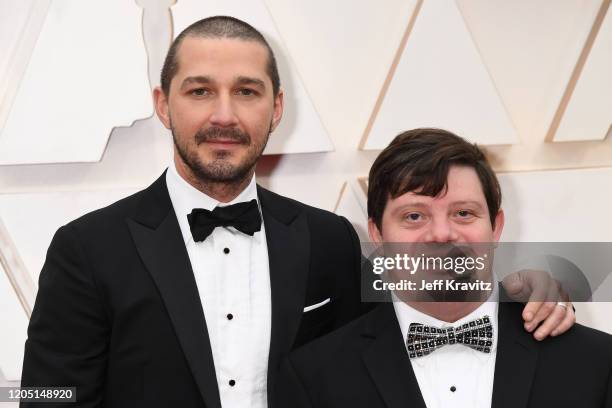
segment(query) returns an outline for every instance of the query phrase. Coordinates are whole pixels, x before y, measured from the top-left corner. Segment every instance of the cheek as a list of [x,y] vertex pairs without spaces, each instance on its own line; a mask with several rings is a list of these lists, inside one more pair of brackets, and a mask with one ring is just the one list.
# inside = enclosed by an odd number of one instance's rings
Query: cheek
[[188,104],[179,104],[177,103],[173,110],[170,111],[170,116],[172,121],[172,125],[183,133],[191,136],[201,128],[205,122],[207,115],[205,109],[196,109],[192,106]]
[[402,228],[399,224],[395,223],[383,223],[382,237],[383,241],[388,242],[395,242],[399,243],[406,242],[414,242],[419,241],[420,236],[420,232],[406,228]]
[[493,233],[489,222],[483,222],[468,226],[460,231],[461,233],[466,240],[470,242],[493,242]]
[[395,242],[402,243],[407,242],[411,243],[415,242],[419,242],[423,240],[420,234],[413,231],[404,230],[400,230],[395,232],[390,242]]
[[267,135],[272,119],[272,112],[269,107],[263,106],[258,106],[251,109],[244,109],[239,116],[241,123],[252,136],[255,134],[259,135],[263,134]]

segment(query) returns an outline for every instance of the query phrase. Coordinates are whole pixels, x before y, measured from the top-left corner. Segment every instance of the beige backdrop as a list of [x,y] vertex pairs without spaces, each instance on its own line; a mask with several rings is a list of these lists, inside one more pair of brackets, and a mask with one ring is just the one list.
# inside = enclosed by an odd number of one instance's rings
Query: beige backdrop
[[[365,238],[365,198],[360,183],[380,149],[400,130],[418,126],[446,127],[486,146],[502,181],[507,222],[504,241],[612,241],[612,139],[609,135],[612,116],[612,20],[609,0],[387,0],[383,3],[371,0],[236,0],[232,11],[222,0],[121,0],[10,0],[0,5],[0,54],[9,57],[0,61],[0,320],[4,323],[0,344],[0,382],[18,383],[28,316],[35,295],[37,278],[52,234],[61,225],[87,211],[103,206],[148,185],[168,166],[172,146],[169,134],[151,114],[149,87],[157,85],[160,68],[175,26],[215,13],[232,13],[262,29],[277,51],[288,103],[284,126],[273,135],[269,153],[258,168],[258,181],[278,193],[348,216]],[[612,333],[608,303],[577,305],[579,321]]]

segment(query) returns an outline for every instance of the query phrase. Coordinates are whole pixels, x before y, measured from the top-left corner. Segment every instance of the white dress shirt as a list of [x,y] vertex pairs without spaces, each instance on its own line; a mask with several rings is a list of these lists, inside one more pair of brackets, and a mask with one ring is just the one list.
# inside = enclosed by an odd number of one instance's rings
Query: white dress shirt
[[217,206],[223,206],[257,199],[257,189],[254,175],[248,187],[229,203],[221,203],[196,189],[184,180],[172,164],[165,175],[171,201],[176,214],[192,267],[203,308],[213,356],[222,407],[227,408],[267,408],[267,374],[271,327],[271,294],[267,245],[263,220],[260,231],[250,236],[230,227],[218,227],[202,242],[194,243],[187,217],[195,207],[212,211]]
[[394,307],[405,345],[410,324],[414,322],[442,328],[449,327],[456,327],[468,321],[489,315],[493,329],[493,342],[490,353],[484,353],[461,344],[446,345],[425,356],[412,359],[410,361],[425,403],[428,408],[444,408],[449,407],[464,408],[487,408],[491,407],[494,374],[496,357],[498,329],[498,300],[497,288],[495,288],[489,299],[468,315],[453,323],[444,322],[421,312],[400,301],[394,303]]

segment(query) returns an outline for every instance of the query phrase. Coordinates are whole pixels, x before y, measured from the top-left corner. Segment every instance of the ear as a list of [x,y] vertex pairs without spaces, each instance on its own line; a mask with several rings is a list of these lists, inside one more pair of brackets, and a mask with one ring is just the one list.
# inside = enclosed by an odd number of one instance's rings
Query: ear
[[272,121],[271,126],[271,131],[274,131],[280,122],[283,114],[284,106],[284,93],[281,88],[278,93],[274,99],[274,109]]
[[493,234],[494,242],[498,242],[501,236],[503,230],[505,219],[505,217],[503,209],[500,209],[497,214],[495,218],[495,226],[493,230]]
[[377,243],[382,243],[382,235],[379,229],[376,224],[371,217],[368,220],[368,234],[370,238],[371,241]]
[[170,130],[171,124],[169,113],[168,99],[161,87],[156,87],[153,92],[154,103],[157,116],[165,127]]

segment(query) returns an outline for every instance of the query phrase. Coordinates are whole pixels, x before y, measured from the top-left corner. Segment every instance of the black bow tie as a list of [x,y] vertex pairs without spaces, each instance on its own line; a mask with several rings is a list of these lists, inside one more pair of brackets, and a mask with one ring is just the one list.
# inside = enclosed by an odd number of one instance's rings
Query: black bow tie
[[486,353],[490,353],[493,339],[493,328],[488,315],[481,318],[467,322],[457,327],[439,328],[418,323],[410,323],[407,339],[407,346],[410,359],[425,356],[447,344],[463,344],[473,349]]
[[231,226],[244,233],[252,236],[256,232],[261,230],[261,218],[256,200],[254,199],[248,202],[244,202],[222,207],[215,207],[212,212],[208,210],[196,208],[187,216],[193,238],[195,242],[200,242],[205,240],[212,232],[217,227],[227,227]]

